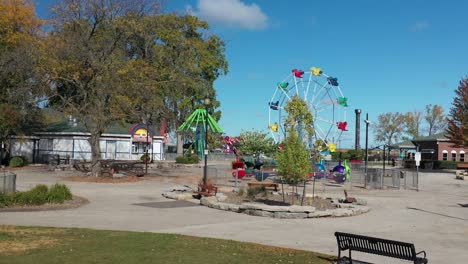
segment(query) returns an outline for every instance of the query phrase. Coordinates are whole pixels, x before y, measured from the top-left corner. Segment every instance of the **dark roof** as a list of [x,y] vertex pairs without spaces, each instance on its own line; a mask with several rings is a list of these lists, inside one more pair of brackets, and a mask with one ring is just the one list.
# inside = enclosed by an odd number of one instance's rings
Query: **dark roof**
[[[44,132],[61,133],[88,133],[87,129],[80,123],[74,123],[66,120],[64,121],[54,122],[47,126]],[[104,134],[118,134],[129,135],[132,124],[126,123],[114,123],[105,130]]]
[[440,133],[436,134],[430,136],[420,137],[415,138],[413,141],[449,141],[449,139],[445,136],[445,132]]
[[415,145],[409,140],[405,141],[402,142],[396,143],[390,146],[391,148],[400,149],[414,149],[415,147]]
[[424,136],[418,137],[412,140],[409,140],[393,144],[391,147],[393,148],[408,149],[412,149],[416,148],[412,141],[419,142],[426,141],[424,142],[431,141],[449,141],[449,139],[445,136],[445,132],[440,133],[429,136]]

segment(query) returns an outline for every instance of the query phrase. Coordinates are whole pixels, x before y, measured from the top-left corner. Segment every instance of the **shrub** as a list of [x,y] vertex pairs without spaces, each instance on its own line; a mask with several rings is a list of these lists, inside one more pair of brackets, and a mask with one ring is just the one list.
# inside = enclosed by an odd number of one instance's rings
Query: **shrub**
[[23,205],[39,205],[43,204],[47,202],[48,192],[48,187],[45,185],[40,184],[30,190],[25,192],[21,192],[16,194],[16,203]]
[[176,163],[185,164],[191,164],[198,163],[199,161],[199,159],[197,155],[193,154],[188,154],[190,155],[176,157]]
[[47,201],[50,203],[62,203],[66,200],[68,200],[72,199],[72,195],[69,189],[66,185],[62,184],[55,184],[55,185],[51,187],[48,193],[47,197]]
[[0,208],[6,207],[12,205],[13,203],[13,199],[11,194],[7,194],[7,193],[0,192]]
[[151,160],[150,155],[149,153],[144,153],[146,154],[143,154],[140,158],[141,161],[145,162],[149,162]]
[[15,156],[10,160],[10,164],[8,164],[12,167],[22,167],[26,165],[27,165],[27,159],[25,157],[21,156]]
[[439,161],[434,161],[434,169],[456,169],[457,167],[457,162],[453,161],[443,161],[437,160]]
[[41,205],[47,203],[62,203],[66,200],[72,199],[72,195],[69,189],[66,185],[60,184],[56,184],[49,189],[46,185],[41,184],[28,191],[23,192],[19,192],[10,194],[0,193],[0,208],[15,205]]

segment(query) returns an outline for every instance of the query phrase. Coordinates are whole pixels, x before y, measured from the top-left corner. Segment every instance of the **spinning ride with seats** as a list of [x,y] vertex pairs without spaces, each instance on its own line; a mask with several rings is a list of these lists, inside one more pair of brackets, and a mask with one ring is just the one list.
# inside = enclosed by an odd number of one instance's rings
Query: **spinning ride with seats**
[[196,109],[184,122],[177,130],[177,132],[193,132],[195,138],[194,145],[195,143],[195,148],[200,159],[205,152],[203,151],[206,144],[205,141],[207,131],[204,129],[208,128],[212,133],[223,133],[222,129],[211,115],[207,111],[206,109]]
[[[298,134],[313,154],[322,156],[336,151],[336,147],[342,136],[347,130],[347,116],[348,98],[344,96],[343,92],[339,85],[338,78],[330,76],[324,73],[321,68],[316,67],[312,67],[306,71],[297,69],[293,69],[289,75],[277,84],[270,101],[268,102],[269,110],[269,129],[272,137],[276,143],[280,143],[287,135],[287,130],[285,124],[288,114],[285,110],[286,105],[295,97],[299,97],[304,100],[313,116],[312,130],[306,128],[304,124],[299,124]],[[315,171],[324,171],[323,162],[316,165]],[[336,168],[335,174],[342,171],[346,172],[345,168],[341,171],[342,167],[340,163]],[[317,146],[320,145],[320,153],[313,153]],[[308,135],[308,131],[313,131],[313,134]],[[343,182],[343,177],[336,181]]]
[[[269,103],[269,128],[272,136],[276,143],[282,142],[286,135],[286,131],[284,122],[287,116],[287,112],[284,109],[287,104],[294,96],[298,96],[306,102],[314,118],[314,122],[313,126],[315,133],[309,141],[307,145],[311,148],[314,141],[321,140],[326,144],[326,148],[332,152],[336,149],[336,144],[347,129],[346,113],[349,99],[344,96],[337,79],[326,74],[319,68],[313,67],[308,71],[293,69],[291,73],[277,85]],[[298,131],[300,136],[302,131]]]

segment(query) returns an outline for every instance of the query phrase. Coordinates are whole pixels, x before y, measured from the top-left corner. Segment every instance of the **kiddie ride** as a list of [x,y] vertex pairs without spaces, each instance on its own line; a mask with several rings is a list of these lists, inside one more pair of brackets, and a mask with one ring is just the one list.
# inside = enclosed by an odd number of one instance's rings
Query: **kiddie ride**
[[237,174],[237,179],[241,179],[245,177],[250,177],[254,176],[255,177],[257,181],[262,181],[269,177],[273,176],[277,176],[277,172],[272,170],[264,170],[262,169],[263,163],[257,160],[254,163],[249,161],[244,161],[244,162],[239,159],[239,157],[236,157],[236,161],[232,163],[232,176],[235,178]]
[[315,164],[315,166],[314,171],[311,176],[314,180],[330,180],[334,181],[339,184],[341,184],[350,179],[350,171],[351,171],[347,160],[343,160],[343,165],[340,159],[339,164],[329,171],[327,169],[322,159],[319,164]]

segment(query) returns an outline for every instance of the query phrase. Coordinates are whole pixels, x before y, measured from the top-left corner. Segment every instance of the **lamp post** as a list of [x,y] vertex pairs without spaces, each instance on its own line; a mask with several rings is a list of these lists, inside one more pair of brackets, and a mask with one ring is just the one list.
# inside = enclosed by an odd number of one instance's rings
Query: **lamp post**
[[368,158],[368,127],[370,123],[370,121],[368,119],[368,113],[366,113],[366,121],[365,119],[366,126],[366,130],[365,147],[365,171],[364,169],[365,181],[364,186],[366,189],[367,185],[367,176]]
[[149,134],[148,121],[150,120],[146,119],[145,121],[146,129],[146,140],[145,157],[144,159],[145,163],[145,175],[147,175],[148,169],[148,149],[149,145],[148,138]]
[[206,97],[204,100],[205,110],[205,135],[204,154],[204,166],[203,183],[206,187],[207,181],[207,167],[208,149],[207,145],[208,141],[208,107],[210,104],[210,98]]

